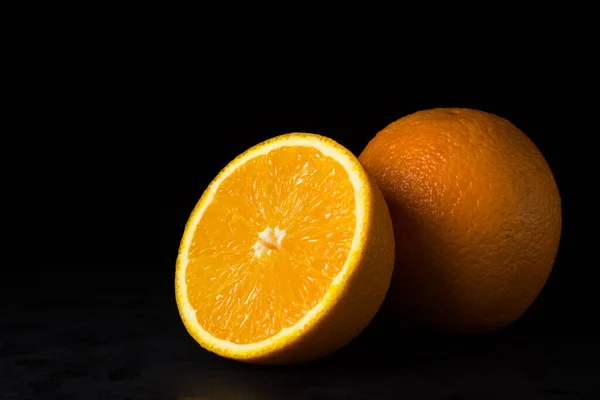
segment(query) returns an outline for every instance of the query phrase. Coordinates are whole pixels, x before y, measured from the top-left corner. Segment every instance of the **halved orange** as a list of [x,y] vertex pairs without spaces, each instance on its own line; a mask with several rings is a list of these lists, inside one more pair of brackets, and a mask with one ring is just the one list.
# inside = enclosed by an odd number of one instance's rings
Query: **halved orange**
[[190,216],[181,241],[176,268],[176,296],[179,313],[188,332],[201,346],[224,357],[255,363],[292,363],[318,358],[339,349],[360,333],[378,311],[389,287],[394,261],[394,241],[391,220],[384,198],[355,156],[350,151],[331,139],[315,134],[293,133],[275,137],[251,148],[230,162],[208,186]]

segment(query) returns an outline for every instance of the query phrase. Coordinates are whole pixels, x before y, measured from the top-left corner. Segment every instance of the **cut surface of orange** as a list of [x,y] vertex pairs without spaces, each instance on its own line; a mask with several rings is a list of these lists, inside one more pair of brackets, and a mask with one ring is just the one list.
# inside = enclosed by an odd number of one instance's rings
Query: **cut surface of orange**
[[370,322],[382,303],[390,283],[394,259],[394,243],[391,219],[383,196],[352,153],[331,139],[315,134],[293,133],[276,137],[251,148],[227,165],[206,189],[190,216],[181,241],[176,270],[176,297],[181,318],[190,335],[203,347],[219,355],[248,362],[285,363],[314,359],[334,351],[350,341]]

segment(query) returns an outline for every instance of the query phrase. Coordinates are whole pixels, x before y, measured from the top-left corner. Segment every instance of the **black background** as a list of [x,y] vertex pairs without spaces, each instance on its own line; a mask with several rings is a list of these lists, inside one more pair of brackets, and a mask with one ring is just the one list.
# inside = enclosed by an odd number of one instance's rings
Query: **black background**
[[[335,67],[293,56],[258,65],[261,54],[244,53],[218,64],[216,55],[204,58],[167,46],[139,57],[134,43],[106,53],[82,52],[70,69],[50,68],[31,78],[36,112],[23,121],[25,127],[47,127],[28,156],[38,160],[33,187],[18,199],[23,221],[34,222],[35,229],[15,229],[16,244],[11,254],[26,256],[2,281],[3,321],[0,348],[0,392],[33,397],[43,394],[77,398],[83,393],[100,398],[174,398],[178,395],[224,398],[394,398],[403,394],[420,398],[492,398],[496,392],[511,398],[558,398],[596,393],[599,389],[597,307],[599,297],[595,282],[599,262],[592,257],[595,214],[587,213],[594,181],[591,159],[581,156],[595,131],[582,126],[585,88],[574,73],[520,64],[489,70],[473,68],[460,76],[447,69],[418,74],[396,68],[389,60],[377,58],[386,71],[343,68],[358,61],[350,56],[347,62]],[[355,342],[325,360],[294,367],[255,367],[221,359],[202,350],[186,333],[175,309],[173,286],[177,248],[187,217],[209,182],[231,159],[251,146],[276,135],[291,132],[311,132],[329,136],[358,155],[370,138],[392,121],[412,112],[435,107],[468,107],[488,111],[510,120],[527,134],[543,153],[555,176],[562,197],[563,231],[559,253],[550,279],[536,302],[519,321],[498,334],[474,337],[415,336],[401,331],[379,316]],[[45,61],[60,60],[61,51],[50,51]],[[23,135],[23,146],[33,140]]]

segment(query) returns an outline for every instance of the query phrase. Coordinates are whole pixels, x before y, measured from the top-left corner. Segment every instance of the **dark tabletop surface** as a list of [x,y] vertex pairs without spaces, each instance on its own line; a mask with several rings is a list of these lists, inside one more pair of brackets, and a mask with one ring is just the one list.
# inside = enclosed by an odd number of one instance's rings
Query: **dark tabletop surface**
[[578,333],[540,333],[517,326],[493,335],[462,338],[445,338],[401,333],[380,316],[352,343],[328,358],[307,364],[284,367],[254,366],[223,359],[201,349],[186,332],[179,318],[169,282],[157,289],[133,290],[126,284],[115,285],[107,280],[105,291],[86,292],[84,284],[79,290],[46,289],[29,298],[15,299],[14,294],[5,297],[0,310],[0,399],[314,399],[592,399],[600,399],[600,354],[597,336]]

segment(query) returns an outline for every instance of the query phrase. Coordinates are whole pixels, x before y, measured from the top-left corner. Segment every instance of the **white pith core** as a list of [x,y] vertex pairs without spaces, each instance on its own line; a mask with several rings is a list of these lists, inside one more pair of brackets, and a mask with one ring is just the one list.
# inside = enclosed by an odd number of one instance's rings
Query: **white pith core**
[[285,235],[285,231],[280,229],[276,226],[274,230],[270,227],[268,227],[258,234],[258,238],[257,242],[253,245],[254,253],[254,257],[258,258],[265,253],[269,253],[275,250],[280,250],[282,241]]

